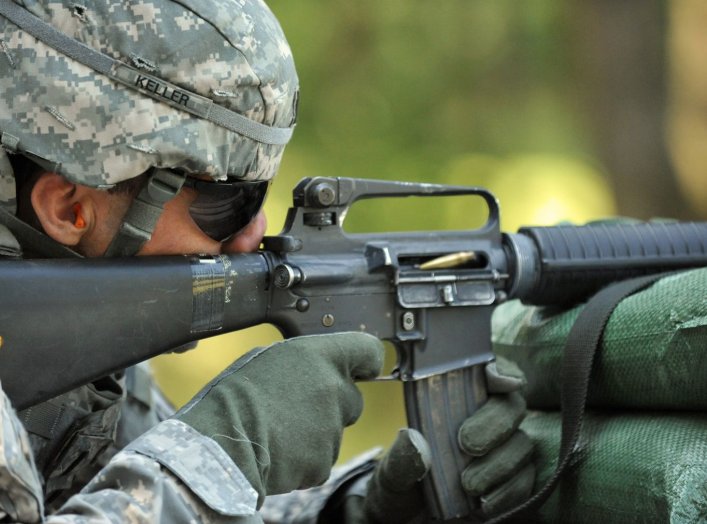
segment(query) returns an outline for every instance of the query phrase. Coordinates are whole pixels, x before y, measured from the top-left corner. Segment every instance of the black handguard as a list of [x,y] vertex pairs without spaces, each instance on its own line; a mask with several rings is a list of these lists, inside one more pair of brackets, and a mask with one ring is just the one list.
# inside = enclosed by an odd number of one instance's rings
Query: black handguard
[[[410,426],[421,431],[432,447],[433,467],[425,482],[427,503],[434,517],[441,520],[469,516],[477,504],[463,492],[459,478],[469,459],[457,447],[457,429],[486,400],[483,365],[491,361],[490,320],[494,306],[512,297],[531,303],[577,303],[608,283],[636,275],[707,265],[707,223],[652,223],[524,228],[514,235],[500,233],[498,204],[492,194],[479,188],[341,178],[307,178],[294,187],[294,202],[281,235],[264,239],[264,249],[255,254],[111,259],[0,261],[0,287],[4,301],[0,309],[0,379],[15,408],[22,409],[123,368],[192,341],[262,323],[274,323],[286,337],[344,331],[364,331],[394,343],[400,356],[394,376],[404,382],[406,409]],[[368,234],[346,234],[341,226],[352,203],[363,198],[414,196],[481,196],[488,208],[488,219],[482,227],[474,230]]]

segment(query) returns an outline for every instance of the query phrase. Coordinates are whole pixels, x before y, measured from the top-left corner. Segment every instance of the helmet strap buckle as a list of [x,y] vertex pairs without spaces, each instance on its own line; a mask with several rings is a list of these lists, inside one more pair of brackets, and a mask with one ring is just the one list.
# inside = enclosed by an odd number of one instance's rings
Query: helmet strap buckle
[[147,183],[133,201],[124,218],[118,232],[104,254],[104,257],[134,256],[150,238],[167,202],[179,194],[186,179],[185,175],[162,169],[155,169],[150,175]]

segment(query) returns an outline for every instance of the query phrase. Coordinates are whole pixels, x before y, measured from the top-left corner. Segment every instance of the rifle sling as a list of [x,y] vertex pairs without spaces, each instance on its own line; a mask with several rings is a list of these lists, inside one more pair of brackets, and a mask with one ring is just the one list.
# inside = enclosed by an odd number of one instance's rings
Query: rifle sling
[[508,521],[528,511],[538,508],[547,500],[554,490],[561,476],[570,464],[578,449],[578,443],[587,400],[589,383],[595,354],[600,350],[604,331],[610,317],[617,305],[625,298],[648,287],[666,274],[663,273],[639,277],[615,283],[601,290],[589,300],[573,325],[565,345],[562,366],[561,404],[562,408],[562,429],[559,456],[556,469],[544,486],[525,502],[503,514],[489,520],[486,524],[497,524]]

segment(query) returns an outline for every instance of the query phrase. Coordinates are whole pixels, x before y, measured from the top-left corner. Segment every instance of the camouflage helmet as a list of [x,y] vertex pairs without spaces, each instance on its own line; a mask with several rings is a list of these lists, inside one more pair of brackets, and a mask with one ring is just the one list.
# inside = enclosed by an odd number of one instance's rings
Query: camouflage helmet
[[9,204],[15,190],[5,152],[20,153],[74,182],[100,189],[137,176],[151,167],[174,169],[187,174],[206,174],[214,180],[267,180],[275,176],[284,148],[294,126],[298,93],[298,81],[290,49],[277,20],[261,0],[0,0],[0,171],[4,178],[0,184],[0,199]]

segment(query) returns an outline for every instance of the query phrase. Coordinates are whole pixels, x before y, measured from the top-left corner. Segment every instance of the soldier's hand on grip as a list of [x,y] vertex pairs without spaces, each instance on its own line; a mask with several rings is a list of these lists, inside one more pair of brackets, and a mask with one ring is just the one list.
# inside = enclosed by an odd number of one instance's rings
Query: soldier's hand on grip
[[532,462],[533,444],[527,435],[518,428],[526,414],[526,404],[519,391],[525,381],[522,372],[515,364],[499,357],[497,361],[486,366],[487,389],[490,397],[482,407],[462,424],[459,433],[459,445],[472,459],[462,475],[462,486],[471,496],[478,496],[483,517],[492,517],[521,503],[530,496],[535,481],[535,468]]
[[357,420],[362,410],[362,396],[353,381],[371,379],[379,374],[383,363],[383,348],[381,342],[373,336],[360,333],[341,333],[294,338],[251,351],[239,359],[212,381],[174,416],[205,435],[214,439],[231,457],[258,493],[260,505],[265,496],[315,486],[325,481],[338,455],[343,429]]
[[[522,372],[513,364],[503,359],[486,366],[486,374],[489,399],[479,410],[462,424],[458,435],[459,445],[471,458],[470,464],[463,472],[460,481],[465,491],[479,499],[479,521],[495,516],[527,499],[531,494],[535,477],[535,468],[531,461],[533,447],[531,441],[518,427],[526,413],[525,403],[519,392],[524,382]],[[338,521],[390,524],[425,521],[426,512],[424,495],[421,482],[429,468],[429,446],[421,434],[410,428],[400,432],[395,442],[377,465],[368,483],[365,493],[347,493],[337,515]]]

